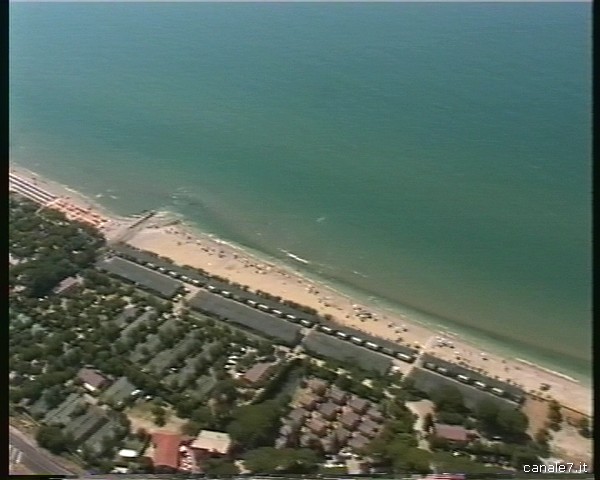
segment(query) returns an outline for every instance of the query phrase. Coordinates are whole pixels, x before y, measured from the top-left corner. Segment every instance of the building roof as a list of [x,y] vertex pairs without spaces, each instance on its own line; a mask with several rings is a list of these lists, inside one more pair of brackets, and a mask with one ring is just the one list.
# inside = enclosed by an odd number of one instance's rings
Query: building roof
[[371,407],[366,413],[366,415],[375,421],[379,422],[383,420],[383,415],[379,408],[375,407]]
[[297,422],[301,423],[305,418],[307,416],[308,412],[302,408],[297,408],[293,410],[288,414],[288,418],[293,422]]
[[97,371],[92,369],[86,368],[81,368],[76,376],[85,383],[96,389],[100,388],[108,382],[108,379],[103,375]]
[[311,379],[307,381],[307,387],[314,392],[318,394],[323,394],[329,385],[326,381],[321,379],[315,378],[311,378]]
[[345,444],[350,436],[351,436],[351,433],[346,429],[342,427],[339,427],[335,429],[333,433],[336,437],[339,443]]
[[335,401],[341,402],[345,401],[348,395],[347,392],[344,391],[340,389],[337,386],[333,385],[329,390],[328,394],[329,398],[330,398]]
[[75,441],[79,443],[85,442],[90,437],[109,421],[104,410],[96,406],[90,405],[85,414],[75,418],[66,425],[65,432],[71,433]]
[[434,424],[434,431],[436,436],[447,440],[460,442],[464,442],[468,440],[468,432],[464,427],[456,425],[438,424]]
[[360,416],[353,412],[347,412],[340,417],[340,423],[346,427],[353,429],[356,425],[360,419]]
[[359,411],[363,411],[369,404],[369,402],[365,399],[364,399],[360,397],[354,396],[346,403],[353,409]]
[[460,374],[468,377],[475,381],[479,381],[485,384],[491,388],[493,387],[501,389],[513,396],[523,396],[525,392],[519,387],[493,378],[473,370],[449,361],[444,360],[428,353],[424,353],[422,357],[423,364],[428,363],[432,363],[438,367],[442,367],[446,369],[448,373],[451,377],[455,377]]
[[317,418],[311,418],[307,423],[307,427],[312,431],[316,433],[319,432],[323,432],[327,427],[327,423]]
[[85,406],[89,405],[83,400],[83,397],[76,393],[72,393],[57,407],[46,414],[44,418],[44,422],[50,424],[60,424],[67,425],[71,420],[71,414],[80,406]]
[[337,412],[340,407],[334,403],[332,402],[327,402],[319,406],[318,410],[323,416],[328,417],[333,415],[337,413]]
[[257,363],[248,370],[243,376],[243,380],[251,384],[259,383],[267,378],[271,373],[274,363]]
[[303,347],[309,352],[321,356],[334,359],[352,365],[356,365],[367,371],[374,371],[380,374],[384,374],[389,370],[392,365],[392,358],[385,355],[337,338],[318,331],[312,330],[309,334],[305,336],[302,342]]
[[59,294],[69,290],[74,287],[82,284],[82,279],[79,277],[72,276],[64,279],[54,288],[54,293]]
[[110,258],[101,260],[97,263],[97,267],[111,274],[116,275],[136,284],[149,289],[167,298],[173,297],[177,291],[182,285],[182,283],[168,276],[119,257],[112,257]]
[[191,444],[191,448],[203,450],[224,455],[228,453],[231,447],[231,441],[230,436],[226,433],[206,430],[202,430]]
[[370,440],[362,435],[358,435],[352,438],[351,438],[348,444],[351,448],[359,450],[365,447],[370,441]]
[[101,396],[102,399],[106,401],[107,400],[117,403],[121,402],[129,397],[136,389],[135,385],[130,382],[126,376],[121,377],[108,388],[104,392]]
[[83,443],[85,446],[90,448],[95,451],[99,451],[102,446],[102,442],[104,438],[115,438],[115,431],[118,427],[118,423],[111,419],[109,419],[107,423],[106,423]]
[[[232,322],[253,330],[271,338],[277,339],[288,345],[296,345],[300,338],[301,327],[276,316],[257,310],[251,307],[233,300],[225,298],[217,294],[200,291],[188,301],[191,308],[199,311],[218,315],[227,319]],[[227,287],[228,292],[232,289]]]
[[155,467],[168,467],[177,470],[179,466],[179,448],[182,440],[182,436],[178,434],[166,432],[155,432],[152,436],[152,441],[154,445],[153,463]]
[[376,434],[379,428],[379,425],[371,420],[367,419],[364,419],[359,425],[357,429],[358,431],[367,436],[372,436]]
[[298,402],[301,406],[306,407],[310,407],[314,405],[319,399],[316,395],[311,392],[307,391],[303,391],[299,396],[298,398]]

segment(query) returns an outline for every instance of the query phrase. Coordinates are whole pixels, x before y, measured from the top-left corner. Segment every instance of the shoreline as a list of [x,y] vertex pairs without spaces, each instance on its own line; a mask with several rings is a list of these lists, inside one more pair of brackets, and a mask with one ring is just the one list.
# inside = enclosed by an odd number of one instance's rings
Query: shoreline
[[[315,308],[322,315],[331,315],[335,321],[390,340],[414,346],[418,344],[432,354],[455,363],[468,362],[474,370],[485,370],[489,376],[503,379],[510,378],[527,392],[538,391],[541,383],[548,383],[551,387],[549,394],[565,405],[588,414],[591,412],[591,388],[570,376],[521,358],[498,354],[491,347],[489,353],[481,352],[482,345],[439,325],[428,324],[387,306],[383,306],[375,299],[362,298],[358,300],[350,294],[302,271],[300,265],[292,266],[288,262],[220,238],[216,235],[202,231],[198,225],[188,223],[178,213],[162,211],[127,240],[127,244],[171,258],[175,263],[198,267],[241,284],[250,286],[253,291],[260,290]],[[105,235],[110,235],[131,222],[131,218],[119,217],[76,190],[46,178],[30,170],[10,163],[10,172],[28,178],[34,178],[51,192],[61,196],[68,196],[75,204],[82,204],[105,215],[113,224]],[[442,338],[452,344],[451,348],[439,344]],[[283,252],[290,260],[295,260],[293,252]]]
[[[479,339],[476,332],[469,332],[469,327],[464,327],[465,331],[460,331],[461,325],[445,325],[443,318],[402,305],[396,305],[391,301],[377,296],[371,292],[361,291],[353,286],[340,283],[335,279],[327,279],[314,272],[306,271],[307,265],[302,262],[291,262],[287,251],[279,250],[284,254],[283,258],[259,251],[252,247],[220,238],[217,234],[211,233],[196,223],[187,220],[177,212],[165,210],[158,213],[160,218],[173,218],[179,234],[183,237],[203,238],[236,251],[240,255],[251,257],[257,262],[271,268],[280,268],[305,281],[317,286],[323,291],[328,291],[351,302],[365,306],[370,311],[378,312],[380,319],[392,319],[427,330],[430,335],[436,335],[468,345],[473,349],[486,350],[491,355],[514,358],[514,361],[559,377],[565,380],[592,389],[592,379],[583,374],[576,373],[572,371],[561,372],[556,365],[549,365],[540,360],[518,358],[524,352],[494,339]],[[143,249],[153,251],[151,246],[145,245]],[[170,257],[164,251],[161,256]],[[135,242],[126,242],[135,246]],[[307,261],[309,265],[313,262]]]

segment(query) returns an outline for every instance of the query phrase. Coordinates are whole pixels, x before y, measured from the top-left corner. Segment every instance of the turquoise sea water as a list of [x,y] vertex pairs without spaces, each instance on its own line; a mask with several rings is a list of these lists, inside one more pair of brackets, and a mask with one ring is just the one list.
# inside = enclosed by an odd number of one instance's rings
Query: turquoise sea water
[[363,298],[373,296],[376,301],[477,338],[513,354],[589,380],[591,367],[591,4],[28,4],[10,4],[10,144],[12,160],[91,195],[108,208],[124,215],[148,208],[167,208],[209,231],[281,259],[288,250],[311,261],[308,270]]

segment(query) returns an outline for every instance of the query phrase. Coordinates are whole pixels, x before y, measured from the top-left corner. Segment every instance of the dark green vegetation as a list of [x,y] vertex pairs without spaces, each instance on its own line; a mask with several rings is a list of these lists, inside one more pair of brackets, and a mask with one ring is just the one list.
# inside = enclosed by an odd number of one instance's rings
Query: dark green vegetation
[[[434,452],[457,452],[453,455],[440,456],[442,465],[461,464],[464,472],[481,472],[481,463],[520,469],[525,464],[539,463],[539,458],[549,456],[547,440],[542,434],[533,440],[526,434],[528,419],[521,411],[508,405],[504,406],[493,400],[483,398],[474,410],[467,407],[459,389],[445,386],[438,389],[431,396],[434,403],[434,416],[425,419],[425,425],[429,434],[428,439],[430,447]],[[436,435],[435,428],[436,423],[450,424],[462,427],[474,434],[467,443],[456,443]]]
[[62,214],[49,210],[36,214],[38,206],[32,202],[19,199],[12,195],[9,198],[9,250],[12,256],[20,262],[9,270],[9,285],[11,289],[18,285],[24,287],[22,294],[32,298],[45,297],[62,280],[89,266],[95,261],[98,249],[104,245],[104,240],[94,229],[83,224],[66,221]]

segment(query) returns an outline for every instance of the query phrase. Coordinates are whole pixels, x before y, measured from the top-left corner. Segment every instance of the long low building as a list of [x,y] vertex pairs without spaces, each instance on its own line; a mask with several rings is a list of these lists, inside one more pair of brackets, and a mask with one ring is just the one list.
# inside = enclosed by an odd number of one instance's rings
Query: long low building
[[162,269],[168,272],[174,272],[179,278],[186,277],[190,282],[199,286],[211,287],[219,291],[227,291],[231,293],[231,297],[243,301],[253,301],[264,305],[273,310],[278,310],[284,315],[292,315],[298,318],[303,318],[315,323],[319,321],[319,317],[315,315],[306,313],[300,309],[289,306],[277,301],[268,299],[249,291],[226,282],[211,278],[198,272],[194,268],[174,264],[151,253],[146,251],[139,250],[126,244],[120,243],[111,247],[115,253],[142,265],[151,266],[157,269]]
[[303,345],[307,350],[315,355],[334,359],[343,362],[355,364],[365,370],[375,371],[380,374],[386,373],[390,368],[392,364],[391,358],[387,356],[367,349],[329,335],[312,330],[303,340]]
[[361,345],[366,345],[367,343],[377,346],[377,350],[391,356],[396,356],[400,353],[414,358],[418,353],[418,351],[414,349],[367,333],[354,328],[342,325],[338,323],[326,320],[320,320],[321,325],[328,327],[333,330],[344,334],[351,340],[353,338],[361,340]]
[[451,386],[456,388],[461,392],[466,406],[472,409],[476,408],[482,400],[489,400],[501,405],[509,405],[516,408],[518,404],[508,398],[495,395],[488,391],[481,390],[471,385],[465,384],[454,378],[445,376],[441,374],[416,366],[412,370],[409,376],[414,382],[415,387],[420,390],[429,394],[443,387]]
[[280,340],[289,345],[295,345],[299,342],[301,327],[297,325],[271,315],[262,312],[232,300],[208,292],[200,291],[188,302],[191,308],[210,315],[215,315],[222,319],[244,326],[272,338]]
[[182,286],[181,282],[173,279],[168,276],[119,257],[113,257],[107,258],[100,260],[97,264],[97,268],[125,279],[141,287],[152,291],[165,298],[172,298]]
[[438,373],[444,376],[456,379],[462,383],[484,391],[489,391],[499,397],[507,397],[519,403],[526,393],[521,388],[493,378],[451,362],[441,359],[430,354],[423,354],[422,359],[422,365],[427,370]]

